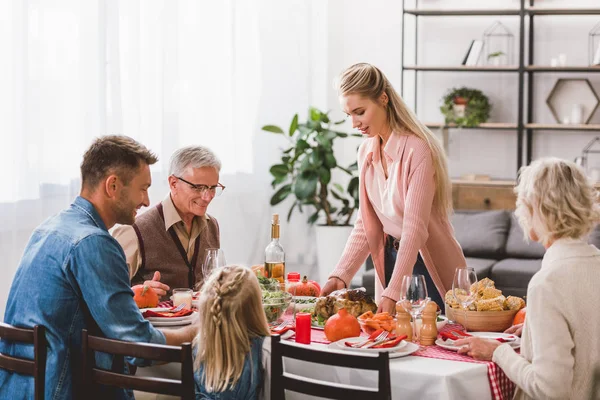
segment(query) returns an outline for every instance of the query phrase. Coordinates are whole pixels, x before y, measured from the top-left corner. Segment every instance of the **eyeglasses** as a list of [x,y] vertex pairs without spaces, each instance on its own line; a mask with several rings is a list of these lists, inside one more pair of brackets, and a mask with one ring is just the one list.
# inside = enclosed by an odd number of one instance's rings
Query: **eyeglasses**
[[200,184],[194,184],[180,177],[173,175],[176,178],[189,185],[196,192],[201,195],[205,195],[206,193],[210,193],[211,195],[218,196],[225,190],[225,186],[219,183],[217,185],[211,186]]

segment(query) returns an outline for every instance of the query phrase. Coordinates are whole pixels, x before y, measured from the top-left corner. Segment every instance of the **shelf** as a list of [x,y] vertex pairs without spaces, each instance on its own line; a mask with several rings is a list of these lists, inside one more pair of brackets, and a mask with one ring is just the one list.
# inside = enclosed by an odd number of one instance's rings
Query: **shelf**
[[484,9],[405,9],[404,12],[411,15],[430,16],[517,16],[521,13],[519,9],[492,9],[488,10]]
[[474,127],[458,127],[454,124],[446,125],[442,123],[426,123],[425,125],[429,128],[440,129],[438,128],[461,129],[473,129],[496,130],[514,130],[518,128],[517,124],[513,123],[484,123]]
[[562,67],[540,66],[532,65],[530,66],[526,66],[525,69],[526,71],[535,72],[581,72],[592,73],[596,72],[600,73],[600,66],[576,66]]
[[423,71],[430,71],[453,72],[518,72],[519,68],[516,66],[462,66],[464,65],[456,66],[416,66],[406,66],[402,67],[406,70]]
[[581,8],[576,8],[572,9],[568,8],[549,8],[533,7],[529,7],[524,10],[528,13],[532,15],[600,15],[600,8],[591,8],[587,9]]
[[489,186],[510,186],[512,187],[516,185],[516,182],[513,180],[499,180],[495,179],[487,180],[474,180],[455,178],[450,180],[452,184],[463,185]]
[[526,129],[541,130],[547,130],[570,131],[600,131],[600,124],[580,124],[576,125],[566,124],[549,124],[532,123],[528,124],[524,124]]

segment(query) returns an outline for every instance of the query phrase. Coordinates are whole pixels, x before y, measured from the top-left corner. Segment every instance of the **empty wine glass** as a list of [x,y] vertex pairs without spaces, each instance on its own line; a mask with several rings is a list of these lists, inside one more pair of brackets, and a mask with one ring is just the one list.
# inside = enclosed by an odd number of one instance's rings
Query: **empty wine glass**
[[206,280],[211,273],[214,269],[222,267],[226,265],[225,257],[223,251],[217,248],[210,248],[205,250],[204,262],[202,266],[203,279]]
[[473,285],[477,282],[477,278],[474,268],[457,268],[455,272],[452,288],[453,296],[463,309],[464,313],[464,325],[465,333],[467,330],[467,309],[475,300],[477,292],[476,285]]
[[405,310],[410,313],[412,317],[413,337],[417,338],[416,325],[416,319],[419,314],[431,299],[428,296],[425,278],[424,275],[405,275],[403,277],[400,295],[401,295],[400,301]]

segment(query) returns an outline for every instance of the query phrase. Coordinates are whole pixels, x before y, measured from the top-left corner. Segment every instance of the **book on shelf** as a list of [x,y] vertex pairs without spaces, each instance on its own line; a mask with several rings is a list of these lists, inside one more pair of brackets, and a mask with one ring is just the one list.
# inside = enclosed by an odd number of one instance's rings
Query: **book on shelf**
[[595,53],[593,60],[592,65],[600,65],[600,42],[598,46],[598,47]]
[[481,52],[483,48],[483,41],[481,40],[474,40],[472,45],[468,56],[465,65],[469,66],[473,66],[477,65],[478,62],[481,55]]
[[465,55],[461,64],[464,65],[466,65],[467,60],[470,52],[472,48],[474,41],[475,40],[472,40]]

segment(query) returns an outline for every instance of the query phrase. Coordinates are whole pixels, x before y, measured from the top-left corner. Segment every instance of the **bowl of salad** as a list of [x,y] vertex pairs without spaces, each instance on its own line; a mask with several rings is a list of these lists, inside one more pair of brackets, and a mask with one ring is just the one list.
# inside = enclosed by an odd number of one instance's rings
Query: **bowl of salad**
[[280,282],[274,279],[259,277],[259,283],[261,287],[262,295],[262,303],[268,323],[275,323],[280,320],[284,313],[290,305],[293,296],[289,293],[281,290]]

